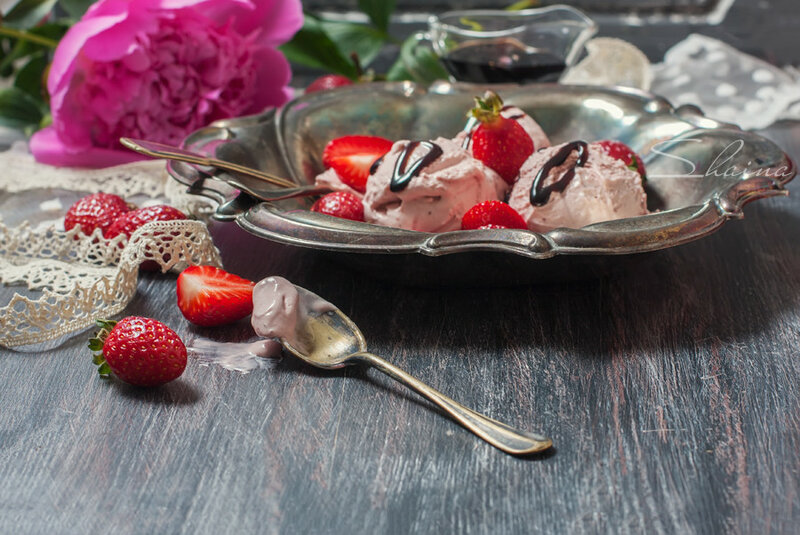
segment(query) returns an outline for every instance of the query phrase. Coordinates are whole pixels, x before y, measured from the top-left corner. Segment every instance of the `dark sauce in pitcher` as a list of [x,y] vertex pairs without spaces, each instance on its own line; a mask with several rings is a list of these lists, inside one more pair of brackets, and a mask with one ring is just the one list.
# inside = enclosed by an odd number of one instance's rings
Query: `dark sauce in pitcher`
[[515,39],[505,39],[486,40],[467,42],[449,51],[441,60],[449,72],[459,81],[479,83],[515,83],[538,82],[556,82],[566,68],[563,59],[547,51],[527,48]]

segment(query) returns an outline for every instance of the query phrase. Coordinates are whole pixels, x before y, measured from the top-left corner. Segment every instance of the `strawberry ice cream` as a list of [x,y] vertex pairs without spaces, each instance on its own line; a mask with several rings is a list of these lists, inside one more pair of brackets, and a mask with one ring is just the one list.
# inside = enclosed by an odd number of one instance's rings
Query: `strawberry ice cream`
[[514,184],[508,202],[526,221],[530,230],[544,232],[560,227],[577,228],[599,222],[648,214],[646,199],[640,174],[630,169],[621,161],[610,156],[598,145],[579,141],[548,148],[533,153],[521,167],[519,180]]
[[355,195],[361,197],[362,194],[343,182],[341,178],[333,168],[331,168],[316,176],[315,183],[318,186],[326,186],[335,191],[344,191]]
[[367,183],[367,188],[363,199],[365,220],[374,224],[428,232],[442,232],[459,229],[462,216],[474,205],[483,201],[504,199],[508,186],[500,176],[476,159],[456,141],[444,138],[438,138],[431,142],[398,141],[376,166]]

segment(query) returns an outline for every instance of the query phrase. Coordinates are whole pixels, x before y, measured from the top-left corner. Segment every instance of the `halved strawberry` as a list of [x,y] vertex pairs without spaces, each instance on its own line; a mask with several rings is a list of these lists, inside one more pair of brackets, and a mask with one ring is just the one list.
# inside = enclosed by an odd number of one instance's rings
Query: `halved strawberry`
[[472,134],[472,150],[473,156],[498,173],[507,183],[512,184],[518,176],[520,167],[535,149],[531,138],[521,125],[515,120],[506,118],[500,114],[503,107],[503,102],[497,94],[491,91],[487,91],[483,98],[475,97],[476,106],[470,111],[470,115],[481,122]]
[[387,139],[375,136],[357,136],[346,136],[334,139],[328,143],[323,152],[323,162],[325,166],[334,169],[342,181],[357,191],[362,193],[366,191],[366,186],[372,164],[389,151],[393,143]]
[[355,195],[349,192],[340,191],[326,194],[312,205],[311,210],[317,212],[337,217],[358,221],[364,221],[364,209],[362,201]]
[[504,202],[493,200],[489,200],[477,204],[468,210],[462,218],[461,229],[465,230],[506,228],[527,229],[527,224],[520,214],[510,206]]
[[216,326],[236,321],[250,314],[253,308],[252,299],[253,282],[212,266],[189,266],[177,278],[177,299],[179,308],[187,320],[199,326]]
[[597,143],[608,155],[621,161],[632,170],[638,172],[644,181],[646,177],[645,167],[642,158],[637,154],[628,146],[620,141],[612,140],[604,140]]

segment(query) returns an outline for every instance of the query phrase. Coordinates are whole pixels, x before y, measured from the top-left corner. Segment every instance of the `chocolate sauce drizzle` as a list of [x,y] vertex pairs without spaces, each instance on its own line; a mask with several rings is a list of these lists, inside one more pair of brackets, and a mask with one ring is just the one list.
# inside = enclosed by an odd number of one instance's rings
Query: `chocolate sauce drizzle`
[[[422,170],[425,167],[434,161],[443,153],[442,147],[432,142],[426,141],[412,141],[407,144],[397,159],[390,184],[390,191],[397,192],[406,188],[413,177],[417,176]],[[412,153],[419,145],[427,149],[427,153],[422,156],[408,167],[408,161]]]
[[369,171],[369,175],[374,175],[378,168],[381,164],[384,158],[385,157],[381,156],[373,162],[373,163],[370,167]]
[[[543,205],[547,203],[553,191],[562,192],[567,187],[574,177],[576,168],[584,166],[588,158],[588,144],[584,141],[574,141],[564,146],[542,166],[533,181],[530,192],[530,201],[532,205],[537,206]],[[551,170],[555,167],[563,164],[572,152],[577,149],[578,153],[578,157],[574,165],[564,173],[560,179],[543,188],[543,183]]]

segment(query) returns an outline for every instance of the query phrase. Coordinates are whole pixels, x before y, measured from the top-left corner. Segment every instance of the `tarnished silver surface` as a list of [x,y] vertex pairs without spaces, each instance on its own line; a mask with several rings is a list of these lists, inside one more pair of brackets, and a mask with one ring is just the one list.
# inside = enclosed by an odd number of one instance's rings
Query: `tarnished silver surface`
[[[309,212],[307,201],[297,200],[254,204],[230,187],[206,178],[188,165],[174,162],[169,165],[171,175],[194,191],[220,202],[217,218],[234,221],[255,235],[291,245],[344,253],[339,256],[373,271],[385,263],[388,271],[411,283],[436,270],[449,280],[465,269],[479,270],[479,264],[510,263],[523,274],[520,280],[561,278],[581,261],[558,257],[578,256],[592,265],[607,263],[591,257],[639,253],[667,248],[703,237],[717,230],[728,219],[741,217],[743,205],[755,199],[786,194],[784,186],[797,173],[794,164],[778,146],[760,136],[707,118],[695,107],[673,108],[665,99],[635,90],[543,84],[493,87],[507,103],[521,107],[538,121],[554,144],[575,140],[619,139],[643,155],[647,167],[649,204],[661,209],[649,215],[595,224],[579,229],[556,229],[543,235],[525,230],[478,230],[431,234],[359,223]],[[207,150],[219,158],[284,176],[301,185],[310,183],[323,168],[320,158],[325,144],[335,137],[351,134],[378,135],[392,139],[427,139],[441,135],[452,138],[462,127],[474,95],[483,93],[483,86],[442,82],[425,89],[410,83],[383,83],[363,84],[300,97],[276,112],[218,122],[189,136],[183,145],[194,150]],[[437,263],[423,257],[441,257]]]

